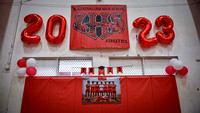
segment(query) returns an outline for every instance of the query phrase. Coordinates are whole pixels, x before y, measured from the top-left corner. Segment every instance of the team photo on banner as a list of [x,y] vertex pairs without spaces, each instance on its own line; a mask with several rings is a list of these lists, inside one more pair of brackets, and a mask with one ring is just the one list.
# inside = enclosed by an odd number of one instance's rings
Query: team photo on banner
[[82,94],[82,104],[120,104],[121,102],[121,92],[120,77],[106,77],[106,80],[99,80],[99,78],[97,77],[83,77]]

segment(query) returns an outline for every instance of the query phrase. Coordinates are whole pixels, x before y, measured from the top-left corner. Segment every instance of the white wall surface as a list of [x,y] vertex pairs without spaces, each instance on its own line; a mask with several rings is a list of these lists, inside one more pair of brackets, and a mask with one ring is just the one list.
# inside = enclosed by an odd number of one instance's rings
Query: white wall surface
[[[136,56],[139,54],[142,56],[176,56],[189,68],[189,73],[184,77],[176,76],[178,90],[182,113],[200,113],[200,91],[196,90],[200,87],[200,73],[200,62],[195,61],[200,58],[200,6],[194,4],[195,0],[129,0],[103,0],[99,2],[95,0],[27,0],[0,0],[0,9],[1,13],[0,24],[0,47],[1,45],[0,54],[1,55],[0,64],[0,113],[20,113],[24,84],[24,78],[18,78],[16,75],[17,66],[16,61],[22,57],[93,57],[93,66],[97,67],[101,65],[109,66],[109,57],[114,56]],[[124,50],[103,49],[87,50],[69,50],[71,11],[70,6],[75,4],[123,4],[127,5],[128,23],[130,45],[130,49]],[[154,26],[155,19],[161,15],[167,15],[172,18],[174,22],[175,39],[172,45],[165,45],[159,44],[150,48],[141,48],[134,37],[139,33],[132,25],[132,22],[139,17],[147,17],[152,23],[152,29],[148,37],[153,37],[158,30]],[[65,17],[67,21],[67,29],[66,36],[62,44],[56,45],[51,45],[46,41],[45,36],[46,25],[48,18],[55,14],[59,14]],[[22,44],[20,36],[22,31],[27,25],[24,21],[25,16],[34,13],[39,14],[43,19],[43,25],[40,30],[36,34],[41,36],[41,42],[38,44]],[[4,68],[8,66],[10,56],[9,52],[12,53],[10,69],[7,72]],[[13,54],[12,51],[12,42],[14,42]],[[58,32],[57,28],[54,32]]]

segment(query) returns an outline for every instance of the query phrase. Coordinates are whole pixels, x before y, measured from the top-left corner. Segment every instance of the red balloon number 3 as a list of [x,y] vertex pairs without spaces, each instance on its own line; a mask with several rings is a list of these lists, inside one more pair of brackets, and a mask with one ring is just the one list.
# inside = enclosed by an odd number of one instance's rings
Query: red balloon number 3
[[164,16],[160,16],[156,19],[155,24],[158,28],[159,27],[162,25],[164,26],[162,27],[163,33],[159,31],[159,32],[156,33],[156,37],[148,39],[147,40],[146,36],[150,31],[152,26],[150,21],[147,19],[143,17],[138,18],[133,22],[133,26],[136,28],[139,28],[140,26],[144,26],[143,30],[140,32],[138,37],[139,43],[142,47],[149,47],[157,44],[158,42],[158,41],[164,44],[169,44],[173,42],[175,35],[174,31],[173,30],[173,20],[168,16],[162,15]]
[[[173,42],[175,35],[174,31],[173,30],[173,23],[172,19],[168,16],[161,16],[157,18],[155,22],[155,24],[158,28],[159,27],[163,24],[164,26],[162,27],[163,33],[161,32],[157,32],[156,34],[157,39],[158,37],[159,42],[166,44],[169,44]],[[166,36],[166,37],[162,34],[164,33]]]
[[25,22],[27,23],[36,22],[35,24],[31,25],[23,30],[21,34],[21,40],[25,43],[36,43],[40,42],[41,38],[40,40],[40,36],[34,35],[31,34],[33,33],[40,29],[43,23],[43,21],[41,17],[39,15],[35,14],[29,14],[31,15],[27,15],[24,19]]
[[[59,15],[54,15],[50,17],[47,24],[46,33],[46,38],[48,42],[54,44],[58,44],[62,42],[64,40],[66,31],[66,20],[63,16]],[[40,29],[43,23],[43,21],[41,17],[39,15],[35,14],[30,14],[28,15],[24,18],[24,21],[27,23],[36,22],[35,24],[31,25],[23,30],[21,34],[21,38],[22,42],[27,43],[36,43],[40,42],[41,39],[40,36],[34,35],[31,34],[33,33]],[[52,34],[53,31],[53,27],[55,22],[60,22],[60,27],[58,36],[54,37]]]

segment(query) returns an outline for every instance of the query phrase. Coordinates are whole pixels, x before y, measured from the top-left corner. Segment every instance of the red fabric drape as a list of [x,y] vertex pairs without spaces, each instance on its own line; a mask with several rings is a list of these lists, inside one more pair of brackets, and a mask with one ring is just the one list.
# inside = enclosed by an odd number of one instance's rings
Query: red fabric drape
[[178,95],[175,78],[174,76],[121,76],[121,104],[100,104],[82,105],[82,77],[40,77],[26,78],[24,90],[23,100],[22,102],[21,113],[181,113],[180,108]]
[[177,106],[180,106],[179,102],[177,89],[176,84],[175,77],[159,77],[155,76],[151,78],[152,88],[154,100],[155,113],[180,113],[180,107]]
[[154,106],[153,99],[152,88],[150,76],[140,76],[138,77],[127,77],[127,90],[128,106],[128,112],[131,113],[154,113]]

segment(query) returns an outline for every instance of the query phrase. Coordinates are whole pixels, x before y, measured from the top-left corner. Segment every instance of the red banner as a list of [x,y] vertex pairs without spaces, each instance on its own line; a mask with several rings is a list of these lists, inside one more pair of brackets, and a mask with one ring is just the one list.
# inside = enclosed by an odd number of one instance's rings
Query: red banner
[[105,69],[103,68],[104,69],[99,69],[98,74],[99,72],[99,77],[102,73],[102,75],[105,75]]
[[71,20],[70,49],[74,49],[93,48],[129,48],[129,39],[128,32],[127,17],[127,13],[126,6],[124,5],[72,5],[71,8]]
[[91,67],[89,69],[89,74],[94,74],[94,69],[95,68]]
[[123,73],[122,67],[117,67],[117,73],[120,73],[118,72]]
[[112,73],[113,75],[113,67],[107,67],[107,74],[108,74]]
[[98,76],[98,80],[107,80],[107,77],[103,76]]
[[81,74],[86,74],[87,69],[85,68],[81,68]]

